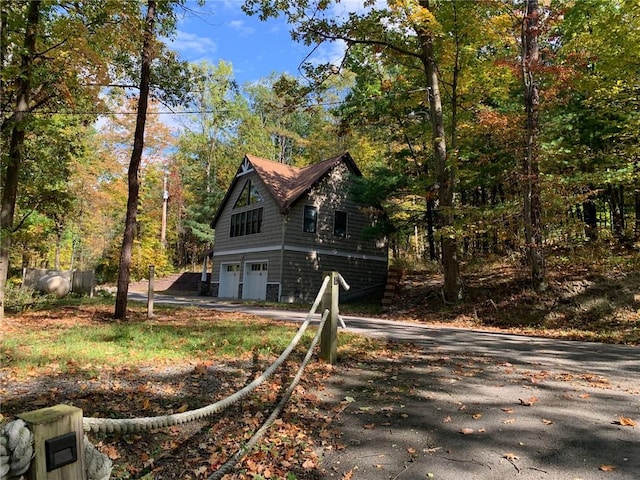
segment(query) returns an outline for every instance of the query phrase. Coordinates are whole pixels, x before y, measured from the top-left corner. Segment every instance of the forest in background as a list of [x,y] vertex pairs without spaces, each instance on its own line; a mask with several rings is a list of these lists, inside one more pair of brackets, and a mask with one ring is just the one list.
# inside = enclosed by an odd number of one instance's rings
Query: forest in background
[[[372,233],[390,238],[392,263],[413,267],[427,263],[440,264],[445,275],[445,300],[458,301],[466,263],[503,257],[528,272],[532,286],[544,285],[546,264],[596,251],[605,256],[624,256],[626,269],[639,270],[640,226],[640,4],[639,0],[481,1],[392,0],[374,3],[345,17],[332,16],[331,1],[245,0],[246,14],[287,17],[294,39],[311,47],[323,41],[345,41],[346,55],[341,65],[307,65],[305,80],[278,73],[253,84],[237,85],[231,63],[186,64],[159,38],[175,33],[175,17],[186,1],[114,2],[43,0],[2,2],[1,46],[2,158],[2,273],[12,286],[24,267],[95,270],[101,283],[117,278],[128,199],[127,178],[139,104],[138,74],[148,8],[152,3],[158,9],[142,157],[131,264],[131,279],[143,278],[152,263],[158,275],[184,269],[198,269],[214,238],[209,224],[245,152],[302,167],[348,150],[365,175],[356,192],[363,202],[384,207],[390,222]],[[170,118],[167,112],[187,112]]]

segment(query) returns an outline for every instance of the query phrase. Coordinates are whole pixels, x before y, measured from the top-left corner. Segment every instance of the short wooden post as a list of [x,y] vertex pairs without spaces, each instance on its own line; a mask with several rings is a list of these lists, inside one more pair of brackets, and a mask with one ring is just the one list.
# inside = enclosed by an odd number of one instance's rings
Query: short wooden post
[[147,314],[148,318],[153,318],[154,314],[153,312],[154,306],[154,265],[150,265],[149,268],[148,296],[147,307]]
[[[83,445],[84,435],[81,409],[67,405],[57,405],[55,406],[20,414],[18,417],[25,421],[29,429],[34,434],[34,450],[35,456],[25,478],[29,480],[87,480]],[[56,453],[52,446],[51,440],[66,434],[75,434],[75,446],[76,460],[72,462],[71,455],[72,447],[66,447]],[[47,450],[46,441],[50,441],[49,455],[53,458],[53,464],[47,469]],[[54,465],[68,463],[60,467],[51,469]]]
[[330,280],[327,288],[322,298],[321,307],[323,313],[329,308],[329,313],[322,332],[320,342],[320,358],[326,362],[333,365],[337,363],[337,331],[339,304],[339,291],[338,272],[329,272]]

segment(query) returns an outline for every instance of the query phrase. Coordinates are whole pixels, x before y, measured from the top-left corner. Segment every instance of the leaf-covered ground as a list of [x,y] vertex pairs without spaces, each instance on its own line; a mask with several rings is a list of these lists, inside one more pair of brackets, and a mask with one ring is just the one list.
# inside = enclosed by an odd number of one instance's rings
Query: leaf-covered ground
[[465,274],[463,281],[463,301],[455,305],[444,305],[441,296],[441,279],[439,275],[416,271],[406,271],[402,277],[394,303],[388,312],[389,318],[417,321],[423,323],[442,324],[548,337],[633,345],[640,345],[640,271],[624,271],[619,268],[597,270],[589,267],[565,266],[549,269],[546,287],[539,291],[532,290],[522,271],[500,262],[489,268],[484,268],[479,271]]
[[[342,346],[338,368],[312,362],[284,413],[263,439],[227,479],[264,478],[352,478],[358,471],[358,460],[347,466],[347,455],[373,435],[410,423],[406,407],[434,386],[445,385],[452,396],[481,379],[483,371],[494,369],[505,376],[504,382],[555,385],[575,402],[587,400],[599,387],[600,378],[517,368],[499,364],[486,365],[487,359],[423,354],[410,345],[384,344],[370,340],[355,347]],[[566,338],[592,339],[614,343],[638,344],[640,339],[639,309],[640,274],[615,272],[608,275],[552,274],[545,292],[533,292],[506,267],[465,276],[465,302],[455,306],[443,305],[436,276],[413,272],[404,276],[393,308],[384,316],[416,322],[497,330]],[[212,403],[241,388],[263,371],[279,354],[247,354],[211,362],[205,355],[164,362],[146,362],[133,353],[129,360],[89,364],[48,358],[45,350],[41,367],[24,370],[4,351],[0,381],[3,420],[11,420],[17,413],[67,402],[82,408],[85,416],[126,417],[152,416],[185,411]],[[91,440],[114,461],[113,479],[205,479],[236,452],[265,420],[293,376],[303,352],[299,351],[279,372],[250,397],[218,416],[180,426],[132,434],[91,434]],[[494,426],[507,429],[514,410],[531,407],[548,399],[526,391],[519,398],[513,397],[497,410],[447,400],[437,428],[468,437],[481,437],[489,426],[480,424],[491,418]],[[9,317],[3,327],[3,335],[30,330],[37,334],[110,322],[110,307],[65,308],[63,316],[33,311]],[[434,440],[408,444],[398,453],[410,463],[428,455],[454,457]],[[156,322],[183,326],[199,315],[214,320],[226,314],[191,309],[166,311]],[[497,464],[506,463],[519,473],[524,455],[515,448],[499,452]],[[636,428],[639,418],[622,413],[609,419],[625,432]],[[385,459],[361,460],[361,466],[385,473]],[[419,360],[422,391],[412,380],[410,358]],[[561,423],[561,419],[541,415],[539,428]],[[571,416],[563,412],[563,422],[571,422]],[[132,320],[144,321],[141,311]]]

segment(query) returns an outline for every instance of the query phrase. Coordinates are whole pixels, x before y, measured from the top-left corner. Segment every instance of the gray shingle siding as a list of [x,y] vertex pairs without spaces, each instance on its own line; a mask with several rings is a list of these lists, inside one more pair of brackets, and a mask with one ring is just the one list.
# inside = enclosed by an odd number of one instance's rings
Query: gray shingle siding
[[387,272],[387,264],[382,261],[374,261],[362,258],[342,256],[315,251],[306,253],[302,252],[286,251],[284,259],[284,272],[281,299],[284,302],[313,302],[322,283],[325,271],[338,271],[345,279],[350,286],[349,292],[341,291],[341,297],[345,299],[381,295],[384,290]]

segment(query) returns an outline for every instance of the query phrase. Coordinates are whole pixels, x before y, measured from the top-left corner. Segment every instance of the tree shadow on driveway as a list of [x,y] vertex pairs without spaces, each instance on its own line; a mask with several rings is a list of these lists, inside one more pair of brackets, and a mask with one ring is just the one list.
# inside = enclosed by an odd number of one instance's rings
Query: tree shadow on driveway
[[[443,346],[443,335],[439,333],[438,346],[425,340],[404,347],[392,359],[381,359],[354,366],[340,366],[321,395],[329,408],[341,407],[333,422],[343,432],[337,448],[324,450],[323,463],[327,478],[380,479],[537,479],[637,479],[640,468],[640,426],[625,425],[627,420],[640,425],[640,388],[637,372],[638,350],[630,350],[634,355],[619,359],[626,365],[619,370],[606,362],[584,362],[582,371],[576,367],[595,345],[572,342],[573,352],[565,351],[562,345],[554,347],[558,360],[550,349],[552,345],[533,343],[548,350],[537,353],[528,337],[509,337],[512,343],[501,350],[496,350],[497,340],[482,339],[470,347],[463,340]],[[605,353],[611,363],[613,351]]]

